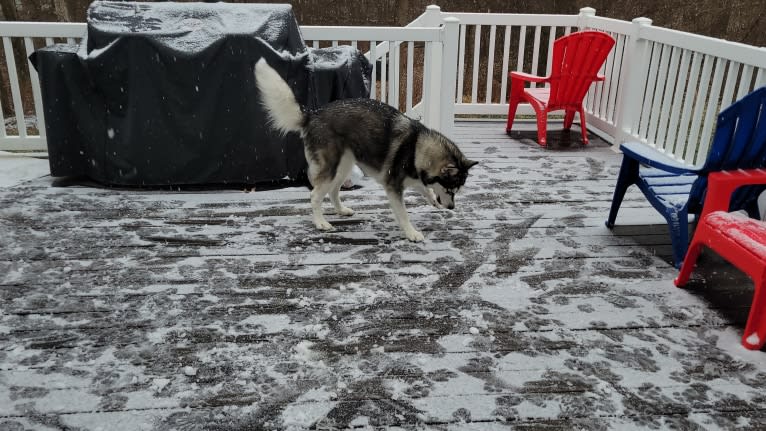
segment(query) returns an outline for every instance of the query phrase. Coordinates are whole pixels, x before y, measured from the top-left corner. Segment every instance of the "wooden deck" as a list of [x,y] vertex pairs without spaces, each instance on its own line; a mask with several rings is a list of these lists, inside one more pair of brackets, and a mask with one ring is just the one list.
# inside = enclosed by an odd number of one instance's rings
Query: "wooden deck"
[[414,194],[407,198],[414,224],[425,232],[426,242],[415,244],[401,240],[381,189],[371,182],[342,196],[357,215],[336,222],[336,232],[320,233],[311,226],[306,188],[264,191],[114,190],[95,187],[54,187],[48,176],[0,191],[0,429],[215,430],[365,428],[487,430],[515,427],[526,429],[766,429],[766,352],[748,352],[739,344],[753,286],[749,280],[713,256],[703,257],[705,283],[697,280],[687,291],[674,288],[667,229],[634,189],[628,194],[613,233],[603,227],[621,157],[595,137],[588,148],[579,147],[578,133],[551,132],[552,150],[538,148],[532,131],[506,136],[500,123],[461,123],[457,128],[458,142],[469,157],[481,160],[452,212],[429,208]]

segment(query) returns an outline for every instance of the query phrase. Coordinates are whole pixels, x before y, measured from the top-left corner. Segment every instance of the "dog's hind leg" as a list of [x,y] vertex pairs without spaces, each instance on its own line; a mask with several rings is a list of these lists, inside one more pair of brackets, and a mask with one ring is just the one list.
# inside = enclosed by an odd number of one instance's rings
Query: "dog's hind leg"
[[350,173],[355,163],[355,158],[348,152],[343,155],[337,169],[336,174],[332,181],[332,186],[330,190],[330,198],[338,215],[347,216],[352,216],[355,212],[351,209],[344,206],[341,202],[339,194],[341,187],[343,183]]
[[396,220],[403,231],[407,239],[414,242],[419,242],[424,240],[424,236],[412,226],[403,199],[403,192],[389,189],[386,190],[386,191],[392,211]]
[[313,222],[317,229],[322,230],[331,230],[332,226],[324,217],[322,208],[322,204],[325,196],[331,189],[333,182],[329,180],[328,175],[322,172],[320,168],[307,151],[306,154],[308,165],[308,173],[309,179],[313,187],[310,196],[313,218]]
[[322,207],[322,203],[326,194],[329,192],[333,184],[330,182],[317,182],[315,179],[314,186],[311,192],[311,203],[313,215],[313,221],[317,229],[322,230],[330,230],[334,227],[324,218]]

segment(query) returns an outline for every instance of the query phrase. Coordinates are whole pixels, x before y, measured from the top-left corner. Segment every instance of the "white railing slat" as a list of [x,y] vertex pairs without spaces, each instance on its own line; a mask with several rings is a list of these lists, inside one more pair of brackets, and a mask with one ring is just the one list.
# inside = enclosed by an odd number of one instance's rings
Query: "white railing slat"
[[753,73],[754,67],[750,65],[744,64],[738,86],[737,96],[735,98],[737,101],[743,97],[751,91],[750,85],[752,80]]
[[511,32],[511,26],[505,26],[505,30],[503,42],[503,54],[502,59],[501,80],[500,103],[507,103],[508,99],[508,76],[509,72],[508,67],[508,61],[510,44]]
[[[541,26],[535,26],[534,38],[533,53],[531,74],[537,75],[538,71],[539,54],[541,31]],[[538,84],[533,83],[531,88],[536,88]]]
[[662,46],[662,53],[660,57],[660,63],[655,84],[654,94],[650,117],[649,136],[648,143],[656,146],[661,149],[664,149],[664,142],[657,142],[658,130],[660,122],[665,90],[667,83],[667,77],[670,54],[673,48],[669,46]]
[[[685,98],[681,106],[681,114],[679,123],[678,134],[674,151],[677,156],[685,161],[685,155],[688,147],[688,143],[687,139],[689,134],[692,109],[697,95],[700,91],[697,85],[699,77],[702,55],[696,52],[691,54],[691,64],[688,82],[686,86]],[[687,50],[685,54],[690,53]]]
[[413,104],[413,85],[414,51],[414,42],[411,41],[407,43],[407,54],[406,67],[407,71],[406,76],[406,90],[405,112],[411,115]]
[[486,89],[486,94],[485,103],[492,103],[492,98],[494,67],[495,40],[496,34],[496,25],[492,25],[490,28],[489,42],[488,57],[487,78]]
[[681,148],[677,140],[679,123],[684,104],[683,104],[686,93],[687,78],[690,59],[690,51],[681,49],[681,57],[676,78],[672,81],[675,85],[671,108],[669,115],[669,125],[666,136],[665,141],[668,142],[667,148],[675,155],[683,154],[683,152],[676,152],[677,148]]
[[477,103],[478,89],[479,64],[481,45],[481,25],[474,26],[474,44],[472,77],[471,100],[472,103]]
[[735,61],[729,61],[728,68],[723,93],[720,104],[719,111],[724,109],[734,102],[734,90],[738,83],[736,77],[740,68],[741,64]]
[[724,71],[727,65],[728,61],[718,57],[715,63],[715,70],[712,83],[711,90],[708,100],[707,108],[704,116],[702,133],[700,138],[698,151],[694,154],[694,164],[698,165],[703,163],[706,157],[711,140],[713,127],[717,123],[716,119],[720,109],[719,102],[719,97],[724,75]]
[[551,76],[552,65],[553,47],[556,37],[556,26],[549,26],[549,36],[547,53],[546,66],[546,76]]
[[465,64],[465,42],[467,29],[467,25],[460,25],[459,45],[458,64],[458,88],[456,98],[457,103],[462,103],[462,98],[464,86]]
[[613,62],[609,79],[610,92],[607,104],[607,109],[605,117],[608,122],[612,123],[617,119],[614,117],[616,110],[616,101],[619,89],[620,77],[621,70],[624,53],[625,37],[621,35],[617,35],[616,38],[617,42],[611,55],[613,58]]
[[25,118],[21,94],[19,82],[18,71],[16,64],[15,57],[10,37],[3,37],[3,43],[11,88],[12,98],[17,125],[18,135],[21,138],[25,138],[27,135]]
[[46,137],[45,126],[45,120],[39,78],[36,70],[29,61],[29,57],[34,51],[34,45],[31,37],[25,37],[24,40],[28,69],[30,73],[31,86],[33,95],[34,108],[37,122],[37,127],[39,135],[44,139]]
[[524,62],[526,34],[527,30],[526,25],[522,25],[520,28],[520,33],[518,50],[517,65],[516,71],[524,72]]
[[676,79],[681,52],[681,48],[673,47],[670,56],[670,62],[667,69],[667,74],[665,80],[665,88],[662,103],[658,132],[656,140],[659,147],[668,152],[672,153],[672,143],[667,141],[666,138],[672,111],[671,109],[676,91]]
[[688,142],[695,145],[687,145],[687,147],[682,155],[682,159],[690,163],[694,163],[696,146],[698,139],[705,110],[705,103],[709,95],[709,86],[712,75],[713,65],[715,61],[714,57],[698,53],[694,54],[701,57],[702,65],[702,70],[700,74],[700,79],[699,84],[692,88],[697,88],[696,98],[691,116],[691,125],[689,129],[689,135]]
[[659,51],[663,49],[660,44],[650,43],[651,56],[649,69],[647,74],[645,91],[643,95],[645,100],[649,101],[649,103],[643,103],[640,116],[640,123],[636,134],[642,138],[647,143],[651,143],[649,137],[651,128],[650,119],[652,115],[652,111],[655,90],[657,85],[657,78],[659,69],[660,57]]
[[372,65],[372,76],[370,88],[370,99],[377,99],[377,60],[376,49],[377,41],[371,40],[369,43],[369,59]]

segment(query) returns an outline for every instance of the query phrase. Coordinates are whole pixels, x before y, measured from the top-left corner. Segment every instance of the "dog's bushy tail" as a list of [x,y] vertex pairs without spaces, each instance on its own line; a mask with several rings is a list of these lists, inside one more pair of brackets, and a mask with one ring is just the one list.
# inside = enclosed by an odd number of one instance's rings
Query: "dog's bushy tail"
[[256,63],[255,70],[255,74],[256,84],[260,92],[263,104],[269,117],[270,123],[274,128],[285,134],[292,131],[297,132],[302,130],[304,115],[291,89],[278,73],[262,58]]

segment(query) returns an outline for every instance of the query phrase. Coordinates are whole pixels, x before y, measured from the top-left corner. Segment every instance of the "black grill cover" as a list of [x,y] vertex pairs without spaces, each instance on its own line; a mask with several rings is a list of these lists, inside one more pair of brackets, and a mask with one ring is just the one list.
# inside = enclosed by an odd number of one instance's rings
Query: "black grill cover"
[[312,109],[342,97],[369,97],[370,66],[365,58],[349,48],[310,51],[305,47],[290,5],[238,4],[95,2],[89,7],[87,42],[78,47],[57,45],[36,51],[32,59],[41,79],[51,173],[55,176],[84,176],[111,185],[251,184],[301,178],[306,162],[298,135],[281,137],[267,126],[254,80],[253,66],[263,56],[289,82],[300,104]]

